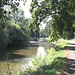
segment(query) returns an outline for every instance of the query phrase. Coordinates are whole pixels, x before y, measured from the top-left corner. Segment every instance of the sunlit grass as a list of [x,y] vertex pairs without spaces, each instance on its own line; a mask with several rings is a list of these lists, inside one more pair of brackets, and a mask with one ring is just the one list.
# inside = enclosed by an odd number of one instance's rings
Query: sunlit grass
[[75,39],[71,39],[70,41],[69,39],[69,43],[71,40],[71,42],[75,42]]
[[54,42],[56,45],[60,46],[64,46],[70,42],[68,40],[60,39],[58,41]]

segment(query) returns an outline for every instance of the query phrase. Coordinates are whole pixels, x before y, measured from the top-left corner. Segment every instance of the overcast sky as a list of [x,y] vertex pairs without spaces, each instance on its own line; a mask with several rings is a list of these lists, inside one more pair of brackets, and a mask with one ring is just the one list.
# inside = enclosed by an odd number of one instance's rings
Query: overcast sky
[[27,0],[26,4],[25,5],[24,7],[23,2],[21,2],[21,7],[25,13],[26,14],[24,14],[26,18],[31,18],[31,14],[29,10],[30,8],[31,0]]

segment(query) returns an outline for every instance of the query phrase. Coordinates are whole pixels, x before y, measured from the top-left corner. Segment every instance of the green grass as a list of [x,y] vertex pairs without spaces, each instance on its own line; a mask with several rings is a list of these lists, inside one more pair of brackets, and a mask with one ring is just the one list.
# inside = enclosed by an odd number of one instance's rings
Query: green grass
[[72,39],[68,41],[71,42],[69,41],[75,42],[75,39]]
[[33,68],[28,67],[30,68],[28,68],[23,71],[21,70],[19,74],[20,75],[65,75],[63,71],[66,69],[66,62],[67,58],[65,57],[66,53],[65,52],[65,48],[67,47],[68,43],[66,40],[62,39],[61,39],[56,42],[52,42],[56,45],[50,49],[46,50],[47,55],[42,59],[41,56],[36,56],[34,60],[32,60],[33,66]]

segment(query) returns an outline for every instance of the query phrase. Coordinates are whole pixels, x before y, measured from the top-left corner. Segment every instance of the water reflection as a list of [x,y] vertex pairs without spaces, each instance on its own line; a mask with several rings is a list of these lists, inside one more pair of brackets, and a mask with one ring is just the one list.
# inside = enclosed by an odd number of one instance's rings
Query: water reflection
[[44,48],[45,47],[38,47],[37,51],[37,55],[39,55],[43,57],[46,55]]
[[[36,55],[41,57],[42,60],[43,58],[46,54],[45,49],[44,51],[44,47],[38,47]],[[33,58],[31,58],[29,62],[28,66],[33,67],[32,61],[30,61],[35,59]],[[22,65],[23,69],[24,68],[26,67]]]
[[[12,67],[17,70],[18,68],[18,71],[21,67],[25,67],[28,63],[30,67],[31,65],[32,67],[32,61],[31,63],[30,59],[33,60],[35,60],[33,58],[33,54],[34,56],[38,55],[42,55],[43,58],[45,54],[46,55],[44,48],[46,47],[44,47],[45,45],[47,43],[42,40],[38,40],[40,41],[31,41],[30,44],[31,42],[31,47],[26,48],[22,49],[16,49],[18,50],[14,49],[11,49],[13,50],[9,49],[9,54],[8,52],[2,53],[0,53],[0,71],[1,71],[5,72],[8,68],[7,65],[7,61],[10,67],[11,70],[12,68]],[[14,65],[15,65],[15,66],[14,67]],[[2,70],[2,68],[3,68],[3,69]]]
[[[11,48],[8,49],[8,53],[6,49],[5,52],[3,49],[3,52],[0,52],[0,75],[1,75],[1,73],[4,75],[6,75],[6,73],[8,69],[7,63],[8,65],[9,63],[9,66],[10,70],[14,72],[17,71],[20,69],[21,69],[22,64],[25,65],[29,64],[29,59],[32,59],[33,55],[35,56],[37,52],[37,47],[39,46],[39,42],[37,41],[32,42],[34,41],[31,42],[31,47],[21,49]],[[14,71],[14,70],[15,70],[16,71]],[[14,74],[13,73],[13,75],[14,75]]]

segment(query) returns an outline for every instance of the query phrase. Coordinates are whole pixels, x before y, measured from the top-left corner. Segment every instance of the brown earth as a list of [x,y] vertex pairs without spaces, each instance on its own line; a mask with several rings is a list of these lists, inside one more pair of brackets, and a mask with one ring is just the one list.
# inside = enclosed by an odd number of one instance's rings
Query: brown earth
[[70,42],[69,49],[67,52],[67,60],[68,58],[67,63],[67,71],[65,75],[75,75],[75,42]]

